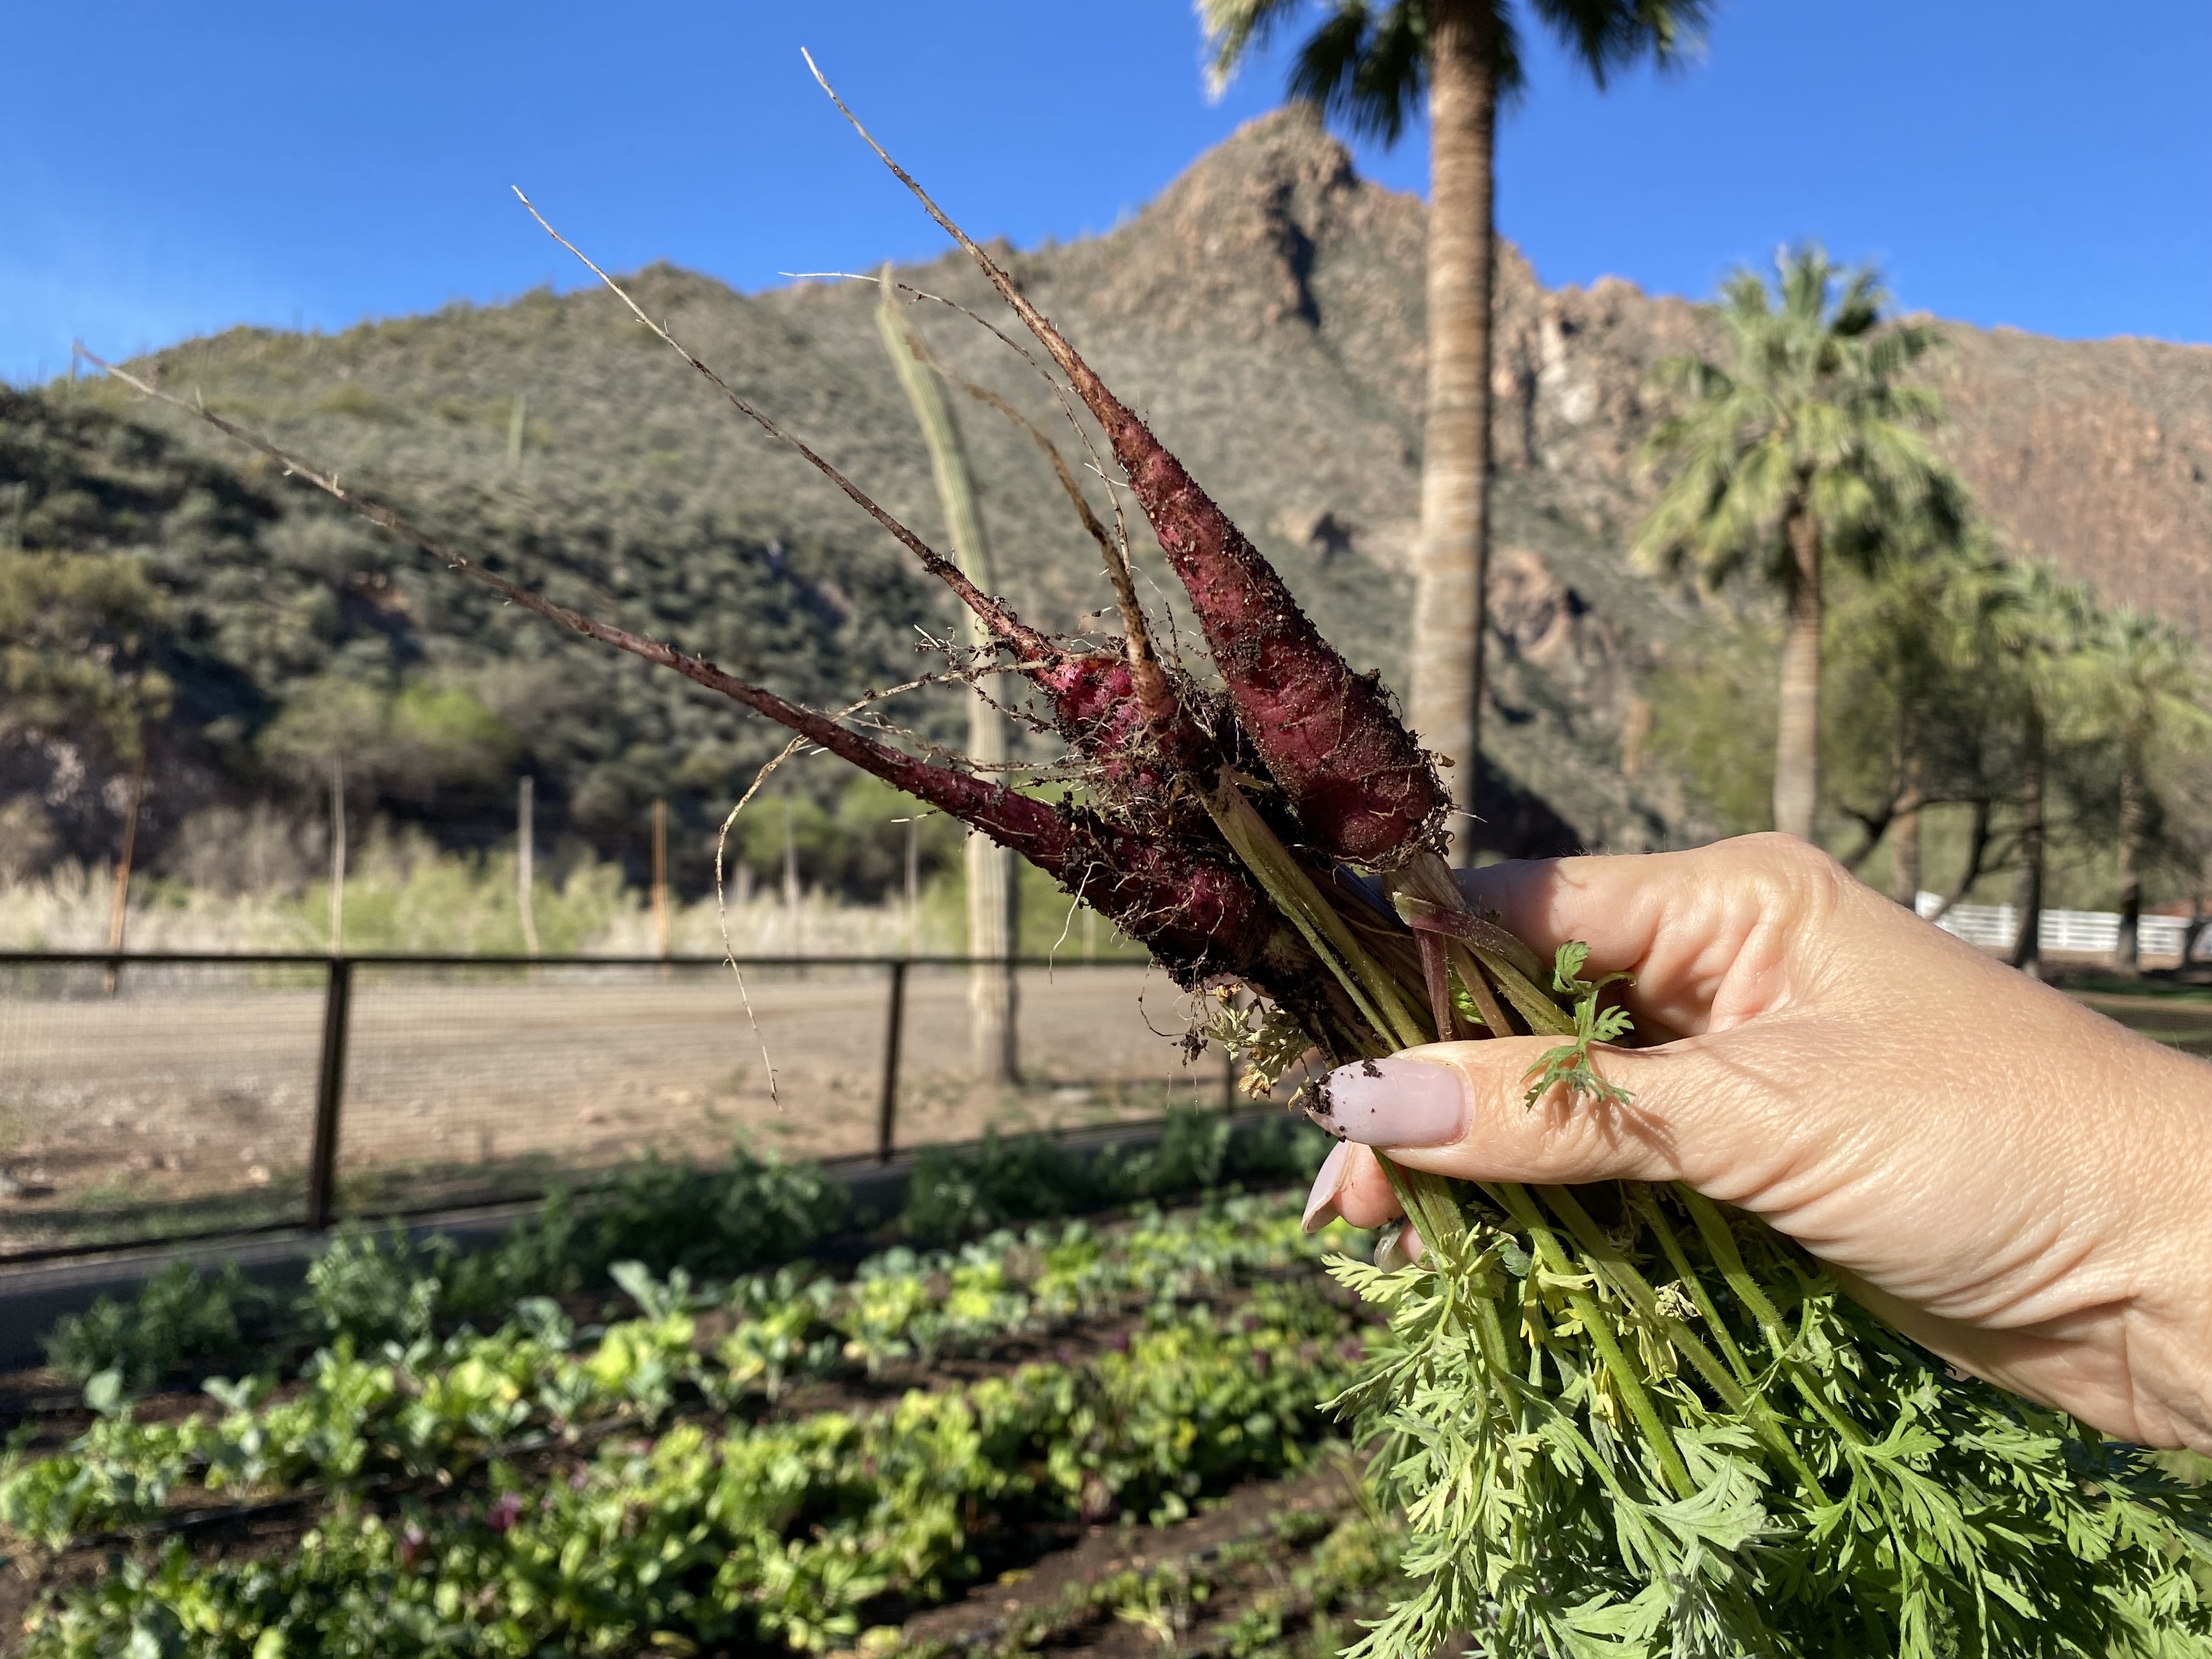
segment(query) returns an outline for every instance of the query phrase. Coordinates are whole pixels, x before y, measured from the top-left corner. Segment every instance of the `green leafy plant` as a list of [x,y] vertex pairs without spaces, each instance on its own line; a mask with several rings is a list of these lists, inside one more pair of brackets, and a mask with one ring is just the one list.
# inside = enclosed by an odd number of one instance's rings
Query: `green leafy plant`
[[1532,1072],[1523,1101],[1532,1107],[1554,1086],[1563,1086],[1571,1098],[1597,1106],[1630,1103],[1627,1093],[1603,1079],[1595,1069],[1590,1053],[1592,1042],[1610,1042],[1632,1030],[1632,1018],[1623,1006],[1600,1009],[1600,995],[1606,986],[1631,980],[1626,973],[1613,973],[1589,981],[1579,977],[1589,948],[1581,942],[1569,942],[1557,951],[1553,979],[1554,992],[1572,1003],[1573,1042],[1545,1052]]
[[[920,1354],[973,1353],[1059,1330],[1072,1322],[1140,1310],[1160,1328],[1209,1318],[1204,1303],[1319,1257],[1289,1198],[1231,1200],[1193,1215],[1147,1215],[1106,1234],[1083,1224],[997,1235],[949,1255],[897,1248],[865,1261],[846,1285],[793,1267],[719,1289],[693,1283],[680,1267],[660,1279],[634,1261],[616,1264],[613,1275],[641,1314],[581,1340],[556,1303],[526,1297],[496,1332],[383,1341],[364,1352],[347,1333],[311,1356],[281,1399],[273,1376],[209,1380],[204,1392],[220,1410],[171,1420],[140,1420],[112,1368],[92,1378],[85,1395],[100,1419],[64,1452],[0,1469],[0,1524],[51,1547],[157,1522],[180,1486],[264,1494],[309,1488],[341,1492],[367,1479],[451,1471],[532,1443],[658,1421],[695,1398],[726,1412],[779,1395],[789,1379],[880,1369]],[[717,1343],[702,1340],[696,1316],[719,1306],[736,1319]],[[1317,1333],[1338,1330],[1342,1311],[1322,1307],[1300,1316]],[[1276,1295],[1278,1317],[1311,1286]]]
[[444,1285],[441,1276],[457,1253],[449,1242],[435,1237],[419,1246],[396,1224],[380,1237],[354,1223],[343,1226],[307,1270],[305,1305],[325,1342],[349,1340],[358,1346],[373,1347],[388,1340],[404,1343],[430,1334],[440,1311]]
[[2136,1453],[1986,1385],[1962,1381],[1856,1306],[1799,1251],[1685,1191],[1614,1188],[1582,1194],[1505,1188],[1425,1266],[1389,1272],[1340,1261],[1337,1275],[1389,1312],[1389,1336],[1369,1375],[1338,1401],[1374,1443],[1383,1489],[1406,1505],[1410,1592],[1352,1650],[1359,1656],[1427,1652],[1453,1632],[1475,1629],[1491,1651],[1646,1655],[1684,1650],[1808,1655],[1862,1650],[1870,1627],[1900,1655],[2205,1652],[2209,1638],[2193,1574],[2209,1560],[2201,1503]]
[[[1346,1310],[1310,1283],[1258,1288],[1230,1317],[1193,1309],[1079,1364],[1034,1364],[858,1416],[834,1411],[712,1435],[688,1423],[650,1440],[610,1439],[566,1478],[533,1490],[495,1452],[525,1426],[516,1389],[560,1355],[523,1334],[475,1346],[458,1365],[410,1383],[395,1367],[331,1353],[294,1400],[243,1407],[221,1424],[137,1424],[125,1415],[79,1457],[42,1460],[0,1486],[0,1515],[15,1528],[56,1543],[154,1515],[197,1468],[211,1487],[264,1490],[298,1479],[349,1480],[394,1456],[410,1469],[447,1468],[461,1445],[492,1448],[488,1491],[455,1507],[403,1506],[398,1516],[340,1504],[293,1551],[265,1561],[198,1561],[179,1544],[72,1591],[31,1617],[26,1652],[72,1658],[126,1649],[143,1630],[191,1651],[528,1654],[635,1650],[658,1631],[690,1641],[819,1650],[848,1645],[878,1595],[935,1601],[973,1579],[978,1535],[1012,1527],[1130,1515],[1175,1518],[1233,1483],[1304,1468],[1327,1431],[1313,1392],[1350,1376]],[[669,1313],[611,1333],[581,1366],[608,1400],[649,1395],[652,1368],[682,1350]]]
[[270,1330],[277,1300],[271,1293],[248,1282],[234,1262],[210,1278],[182,1260],[155,1273],[129,1303],[102,1296],[83,1314],[63,1316],[46,1340],[48,1360],[65,1377],[78,1384],[112,1370],[130,1389],[142,1389],[185,1375],[198,1364],[229,1356]]

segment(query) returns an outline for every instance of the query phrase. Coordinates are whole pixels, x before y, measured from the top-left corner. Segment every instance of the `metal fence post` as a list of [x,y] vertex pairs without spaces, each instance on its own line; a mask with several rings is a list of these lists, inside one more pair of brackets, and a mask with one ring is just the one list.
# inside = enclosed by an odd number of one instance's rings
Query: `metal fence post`
[[328,962],[325,1018],[307,1178],[306,1225],[315,1231],[330,1226],[335,1206],[335,1167],[338,1141],[347,1048],[353,963],[344,957],[334,956]]
[[890,963],[890,974],[884,1042],[881,1095],[879,1104],[877,1152],[879,1162],[888,1163],[893,1154],[908,961],[901,957]]

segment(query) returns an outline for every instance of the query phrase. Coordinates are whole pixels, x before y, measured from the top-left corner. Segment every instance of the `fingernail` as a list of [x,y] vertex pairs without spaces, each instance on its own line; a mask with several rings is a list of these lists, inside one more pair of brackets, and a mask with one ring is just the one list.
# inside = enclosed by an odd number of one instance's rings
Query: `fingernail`
[[1413,1224],[1407,1222],[1378,1236],[1372,1264],[1382,1271],[1389,1272],[1403,1267],[1419,1264],[1425,1248]]
[[1341,1143],[1334,1146],[1320,1169],[1305,1206],[1301,1227],[1306,1233],[1315,1233],[1338,1218],[1339,1211],[1335,1201],[1348,1152],[1347,1146]]
[[1324,1127],[1345,1139],[1376,1146],[1431,1146],[1455,1140],[1463,1134],[1468,1115],[1465,1082],[1457,1070],[1419,1060],[1387,1059],[1359,1062],[1333,1071],[1322,1085],[1317,1119]]

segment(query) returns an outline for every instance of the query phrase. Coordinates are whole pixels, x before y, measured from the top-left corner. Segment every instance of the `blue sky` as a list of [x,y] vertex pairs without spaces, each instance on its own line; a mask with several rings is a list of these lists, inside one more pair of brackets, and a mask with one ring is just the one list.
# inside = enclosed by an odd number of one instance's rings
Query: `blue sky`
[[[1189,0],[1119,0],[1109,6],[969,0],[569,5],[410,0],[313,4],[71,3],[10,9],[9,92],[0,105],[0,374],[18,382],[63,370],[72,334],[106,353],[134,351],[240,321],[330,329],[465,298],[485,301],[575,276],[505,193],[520,182],[571,235],[616,269],[665,257],[755,289],[788,270],[850,268],[936,252],[941,241],[814,91],[797,51],[811,46],[851,101],[974,232],[1029,244],[1108,228],[1280,92],[1280,63],[1255,65],[1218,105],[1206,101]],[[2212,119],[2200,87],[2212,57],[2212,8],[2201,0],[2142,0],[2105,14],[2048,0],[1729,1],[1714,21],[1706,60],[1679,76],[1632,75],[1602,97],[1549,51],[1533,53],[1531,92],[1502,138],[1500,222],[1551,283],[1620,274],[1654,291],[1706,295],[1726,269],[1805,234],[1884,266],[1902,303],[1949,317],[2080,337],[2127,333],[2212,343]],[[1399,188],[1423,188],[1424,141],[1361,163]]]

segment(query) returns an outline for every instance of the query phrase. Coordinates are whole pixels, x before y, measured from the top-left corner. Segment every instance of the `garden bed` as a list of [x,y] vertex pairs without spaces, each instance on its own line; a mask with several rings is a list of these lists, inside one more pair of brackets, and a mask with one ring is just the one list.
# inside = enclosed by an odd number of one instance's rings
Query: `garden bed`
[[[1309,1547],[1358,1519],[1364,1561],[1382,1547],[1340,1468],[1325,1504],[1309,1479],[1344,1456],[1319,1401],[1349,1378],[1364,1350],[1358,1308],[1318,1270],[1322,1245],[1298,1231],[1297,1188],[1263,1197],[1220,1195],[1194,1209],[1002,1229],[949,1249],[893,1244],[837,1273],[792,1264],[724,1277],[623,1260],[604,1285],[510,1297],[495,1319],[453,1320],[455,1261],[392,1239],[352,1237],[317,1267],[310,1301],[323,1337],[303,1358],[263,1350],[257,1376],[131,1400],[119,1365],[93,1376],[82,1406],[27,1415],[0,1480],[0,1515],[11,1546],[0,1615],[33,1655],[116,1652],[131,1642],[181,1652],[775,1651],[1082,1644],[1133,1624],[1179,1640],[1205,1596],[1261,1598],[1279,1638],[1288,1585]],[[972,1218],[988,1216],[987,1171],[940,1172]],[[1012,1589],[1022,1620],[965,1620],[992,1585]],[[1180,1543],[1107,1549],[1098,1540],[1193,1526]],[[1182,1558],[1243,1540],[1218,1569]],[[1327,1587],[1299,1605],[1334,1607],[1354,1590]]]

